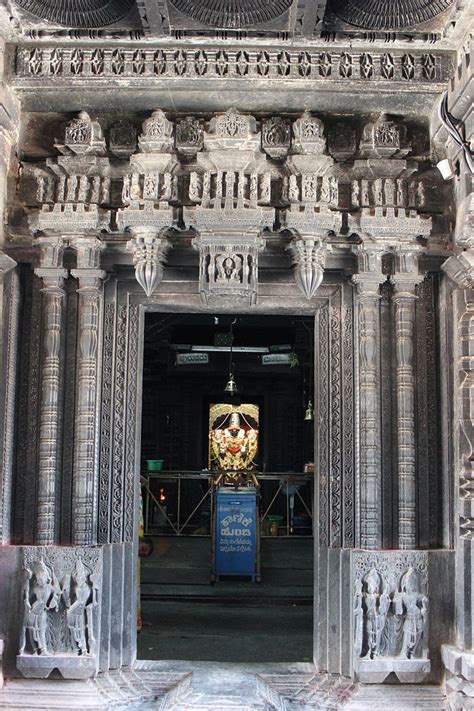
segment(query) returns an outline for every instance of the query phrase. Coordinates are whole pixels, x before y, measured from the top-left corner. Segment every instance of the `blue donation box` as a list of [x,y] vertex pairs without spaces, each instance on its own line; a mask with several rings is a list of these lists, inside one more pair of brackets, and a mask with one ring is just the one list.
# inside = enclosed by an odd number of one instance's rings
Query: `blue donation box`
[[258,519],[257,492],[255,488],[242,488],[237,490],[225,487],[217,488],[216,495],[215,524],[214,531],[214,573],[217,580],[222,576],[234,575],[239,576],[251,576],[253,582],[260,579],[258,548]]

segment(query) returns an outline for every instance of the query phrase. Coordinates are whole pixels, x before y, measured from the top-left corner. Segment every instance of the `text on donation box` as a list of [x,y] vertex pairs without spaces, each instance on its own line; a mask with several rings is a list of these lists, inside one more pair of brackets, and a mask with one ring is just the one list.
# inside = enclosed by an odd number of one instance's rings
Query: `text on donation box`
[[239,495],[221,490],[217,493],[216,550],[216,574],[251,575],[255,574],[256,564],[256,524],[257,512],[255,491]]

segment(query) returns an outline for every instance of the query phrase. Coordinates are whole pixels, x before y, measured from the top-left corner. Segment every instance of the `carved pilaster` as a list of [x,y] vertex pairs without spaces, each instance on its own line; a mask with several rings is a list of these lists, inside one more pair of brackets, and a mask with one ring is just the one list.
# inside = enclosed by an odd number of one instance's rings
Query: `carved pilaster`
[[58,438],[60,414],[59,401],[60,379],[60,358],[62,317],[64,297],[63,281],[68,273],[61,267],[64,245],[61,239],[52,239],[39,242],[42,249],[41,267],[35,270],[36,275],[43,279],[43,355],[40,378],[41,382],[41,396],[39,434],[38,477],[36,526],[36,544],[41,545],[50,545],[55,543],[57,538],[56,509],[59,472],[59,445]]
[[380,336],[379,287],[385,278],[382,273],[382,249],[360,247],[355,248],[358,258],[358,273],[352,277],[352,282],[356,285],[359,311],[359,407],[360,417],[359,432],[360,454],[360,548],[379,549],[382,544],[382,479],[380,407]]
[[382,543],[381,467],[380,379],[379,364],[380,334],[379,287],[384,278],[381,268],[382,251],[370,253],[362,248],[358,248],[359,264],[359,273],[352,278],[357,288],[359,320],[359,356],[360,442],[360,544],[362,548],[373,549],[380,548]]
[[[16,271],[12,271],[16,265],[15,261],[0,251],[0,372],[2,376],[0,380],[0,401],[2,405],[0,413],[0,440],[2,444],[2,455],[0,461],[0,487],[2,503],[0,507],[0,544],[7,544],[10,540],[12,492],[13,458],[14,404],[16,385],[16,358],[18,327],[19,279]],[[10,278],[4,279],[10,271]]]
[[160,237],[154,230],[134,228],[133,232],[134,236],[129,242],[127,247],[133,254],[133,259],[135,270],[136,279],[145,292],[147,297],[151,296],[161,281],[163,276],[165,257],[171,245],[164,237]]
[[397,272],[392,281],[394,285],[396,360],[397,420],[398,458],[399,515],[399,549],[416,548],[417,541],[416,526],[416,454],[415,431],[415,382],[414,359],[414,338],[416,287],[423,277],[418,274],[417,255],[412,251],[401,251],[396,254]]
[[105,273],[98,268],[100,256],[103,245],[97,238],[79,238],[75,244],[78,256],[77,269],[72,271],[72,275],[79,279],[78,300],[78,366],[77,399],[75,425],[75,442],[73,476],[73,495],[72,542],[77,545],[89,545],[96,542],[96,526],[97,490],[96,473],[98,468],[97,453],[97,413],[98,369],[97,365],[99,334],[102,306],[102,283]]

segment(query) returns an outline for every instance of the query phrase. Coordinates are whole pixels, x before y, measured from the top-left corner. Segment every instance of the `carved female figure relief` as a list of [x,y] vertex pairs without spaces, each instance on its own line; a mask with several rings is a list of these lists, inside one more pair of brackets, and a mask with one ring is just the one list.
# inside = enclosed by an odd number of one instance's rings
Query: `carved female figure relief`
[[364,580],[366,589],[364,599],[366,610],[366,623],[367,649],[366,658],[371,659],[381,655],[381,643],[390,604],[390,597],[386,592],[381,577],[374,567],[366,575]]
[[403,658],[407,658],[422,657],[422,639],[427,627],[429,602],[427,597],[421,593],[419,579],[417,574],[414,569],[410,567],[403,575],[400,582],[400,592],[395,593],[394,599],[395,609],[395,614],[399,616],[405,615],[403,626],[403,634],[401,650],[399,656]]
[[33,653],[40,655],[46,655],[50,653],[47,647],[46,635],[47,625],[47,612],[58,608],[60,591],[59,586],[54,576],[46,566],[43,561],[39,560],[34,565],[32,570],[26,567],[24,569],[24,584],[23,589],[24,611],[24,622],[21,634],[19,654],[23,654],[28,640]]
[[94,652],[95,644],[94,627],[92,613],[93,607],[97,605],[97,587],[94,583],[93,576],[88,574],[80,557],[76,562],[72,577],[67,576],[63,582],[62,596],[67,610],[66,614],[67,624],[71,637],[72,646],[79,655],[83,655]]

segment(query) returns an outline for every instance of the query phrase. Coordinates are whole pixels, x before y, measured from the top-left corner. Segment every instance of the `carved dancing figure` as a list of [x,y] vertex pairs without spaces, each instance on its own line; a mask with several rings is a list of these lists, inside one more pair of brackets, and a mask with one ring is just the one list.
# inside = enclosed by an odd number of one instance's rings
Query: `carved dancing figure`
[[93,620],[92,614],[93,608],[97,603],[97,586],[92,575],[88,575],[80,557],[76,562],[72,578],[67,577],[63,586],[63,597],[67,610],[66,614],[68,627],[74,648],[80,656],[93,652],[95,643]]
[[39,560],[34,563],[33,570],[25,567],[24,572],[23,597],[25,606],[24,621],[21,636],[19,655],[24,653],[28,637],[33,652],[39,655],[46,655],[50,654],[47,647],[46,636],[48,611],[57,609],[59,602],[59,586],[54,576],[46,566],[43,561]]
[[400,591],[395,594],[394,598],[396,615],[402,616],[405,609],[405,619],[403,625],[403,632],[402,647],[399,656],[405,658],[422,657],[421,642],[427,626],[428,616],[429,602],[427,597],[421,593],[419,579],[417,574],[414,569],[410,567],[403,575],[400,582]]
[[371,659],[380,656],[382,635],[385,628],[387,615],[390,605],[390,598],[383,588],[379,573],[373,567],[365,577],[366,591],[365,595],[366,617],[366,627],[368,647],[366,658]]

